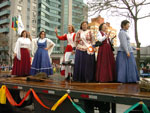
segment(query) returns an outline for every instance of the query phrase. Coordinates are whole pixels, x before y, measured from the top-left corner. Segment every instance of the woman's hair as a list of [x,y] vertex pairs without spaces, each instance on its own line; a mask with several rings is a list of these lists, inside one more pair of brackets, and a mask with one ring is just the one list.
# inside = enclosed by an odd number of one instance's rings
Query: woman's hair
[[81,31],[82,30],[82,26],[84,23],[88,24],[88,21],[83,21],[80,26]]
[[44,32],[46,38],[46,34],[45,31],[41,31],[39,34],[39,38],[41,38],[41,34]]
[[29,37],[26,30],[23,30],[20,36],[21,37],[23,37],[24,32],[26,32],[26,38],[30,38]]
[[67,26],[72,26],[72,32],[75,32],[75,29],[73,25],[69,25]]
[[131,23],[127,20],[123,20],[121,23],[121,28],[122,28],[128,24],[129,23]]
[[102,23],[99,27],[99,31],[101,31],[103,27],[104,24],[106,24],[106,23]]

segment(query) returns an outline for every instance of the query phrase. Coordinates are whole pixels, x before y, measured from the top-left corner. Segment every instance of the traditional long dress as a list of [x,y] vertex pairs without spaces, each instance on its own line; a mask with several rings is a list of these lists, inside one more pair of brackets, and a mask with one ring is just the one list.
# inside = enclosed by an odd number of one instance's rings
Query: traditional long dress
[[[133,51],[135,48],[131,47],[130,44],[130,37],[128,35],[127,31],[122,29],[121,29],[119,33],[120,46],[118,50],[116,61],[117,67],[117,81],[119,82],[126,83],[130,83],[139,81],[139,77],[137,68],[136,63],[134,56]],[[128,51],[130,53],[130,57],[127,56]]]
[[[47,74],[47,75],[51,75],[53,74],[53,70],[50,62],[50,55],[53,49],[53,48],[55,45],[52,41],[46,38],[43,39],[39,38],[41,39],[36,38],[38,39],[34,39],[33,42],[33,53],[34,57],[31,68],[30,74],[33,75],[38,74],[36,73],[43,72]],[[48,51],[44,49],[48,47],[48,46],[52,46]],[[35,49],[36,51],[34,55],[34,53]]]
[[96,75],[96,81],[101,82],[112,82],[116,80],[116,72],[115,63],[114,54],[113,54],[109,38],[106,38],[106,36],[103,32],[99,32],[97,37],[99,41],[103,42],[101,43],[103,44],[99,47],[97,59]]
[[14,53],[18,54],[17,55],[14,59],[14,61],[12,71],[12,75],[22,76],[26,76],[29,75],[30,71],[31,64],[30,63],[30,55],[29,50],[31,50],[31,40],[28,38],[21,37],[19,38],[18,39],[15,46]]
[[94,54],[89,54],[88,52],[88,48],[93,45],[94,41],[94,36],[93,38],[92,34],[90,30],[82,31],[84,30],[79,30],[76,35],[76,39],[75,37],[76,43],[76,47],[75,62],[73,78],[74,81],[87,82],[94,82],[95,80],[95,54],[93,53]]
[[[66,62],[70,60],[71,59],[69,59],[72,53],[73,49],[75,46],[74,42],[75,36],[77,34],[73,33],[67,33],[69,34],[65,34],[62,36],[58,36],[56,37],[60,40],[67,40],[67,46],[64,53],[64,62]],[[62,66],[61,74],[66,76],[64,77],[67,78],[69,74],[72,74],[71,67],[66,65],[67,66]]]

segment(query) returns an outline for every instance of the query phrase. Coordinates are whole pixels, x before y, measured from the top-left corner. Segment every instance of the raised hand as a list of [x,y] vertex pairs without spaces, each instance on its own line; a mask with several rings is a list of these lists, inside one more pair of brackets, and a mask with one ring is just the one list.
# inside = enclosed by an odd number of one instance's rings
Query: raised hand
[[111,32],[110,30],[106,37],[107,38],[109,38],[111,33]]
[[59,32],[58,31],[56,27],[55,29],[55,33]]

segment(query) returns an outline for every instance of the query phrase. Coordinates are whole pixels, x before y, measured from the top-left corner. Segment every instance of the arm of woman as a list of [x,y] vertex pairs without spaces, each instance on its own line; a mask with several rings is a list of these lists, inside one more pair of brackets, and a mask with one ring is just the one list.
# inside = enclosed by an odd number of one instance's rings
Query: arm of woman
[[67,40],[67,34],[65,34],[61,36],[58,35],[58,31],[56,27],[55,29],[56,37],[60,40]]
[[80,39],[79,41],[80,35],[80,31],[78,31],[75,36],[74,42],[75,44],[75,49],[79,43]]
[[107,37],[106,36],[102,36],[102,35],[99,31],[97,34],[97,40],[101,42],[103,42]]
[[55,43],[49,39],[47,39],[47,48],[44,49],[47,50],[48,50],[49,56],[50,56],[52,52],[54,47],[55,47]]
[[16,44],[15,43],[14,53],[14,57],[17,57],[17,59],[21,60],[20,47],[20,38],[18,38]]
[[122,46],[122,47],[126,53],[129,58],[130,54],[130,53],[128,49],[127,40],[126,34],[124,32],[120,32],[119,35],[120,43]]
[[140,48],[137,48],[132,46],[132,49],[135,50],[140,50]]

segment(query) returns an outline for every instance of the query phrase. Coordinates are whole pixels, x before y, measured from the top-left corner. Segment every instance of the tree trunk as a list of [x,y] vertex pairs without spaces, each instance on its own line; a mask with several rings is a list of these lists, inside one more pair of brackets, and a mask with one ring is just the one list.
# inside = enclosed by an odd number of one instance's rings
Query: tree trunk
[[[137,19],[134,19],[134,23],[135,33],[135,41],[136,39],[137,48],[140,48],[141,43],[139,43],[138,36],[137,22]],[[138,71],[140,71],[140,52],[141,51],[137,50],[137,55],[136,60]]]

